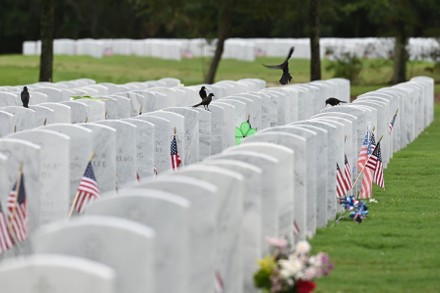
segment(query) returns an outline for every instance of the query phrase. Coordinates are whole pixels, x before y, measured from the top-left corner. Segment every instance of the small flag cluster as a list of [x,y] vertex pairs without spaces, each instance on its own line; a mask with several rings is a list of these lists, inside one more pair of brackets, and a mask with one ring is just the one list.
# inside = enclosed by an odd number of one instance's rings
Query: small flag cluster
[[5,214],[0,201],[0,254],[4,253],[18,243],[26,240],[28,236],[28,212],[27,199],[25,190],[24,177],[22,170],[20,170],[19,176],[7,198],[7,217]]
[[382,188],[385,188],[384,182],[383,167],[381,151],[380,140],[376,143],[374,134],[367,132],[361,151],[358,157],[358,166],[361,171],[362,176],[363,174],[361,189],[359,194],[359,198],[365,199],[366,198],[372,198],[372,184],[373,182]]
[[[372,184],[373,182],[383,189],[385,188],[384,179],[382,154],[380,142],[382,138],[382,136],[377,143],[373,132],[367,131],[357,159],[357,167],[360,172],[353,185],[351,177],[350,167],[346,154],[345,157],[345,165],[343,171],[337,162],[336,165],[336,174],[337,184],[336,188],[338,197],[342,198],[355,184],[361,175],[362,179],[361,187],[358,198],[364,199],[368,198],[372,199]],[[393,129],[393,126],[396,120],[398,109],[397,109],[392,119],[388,125],[388,128],[390,135]]]

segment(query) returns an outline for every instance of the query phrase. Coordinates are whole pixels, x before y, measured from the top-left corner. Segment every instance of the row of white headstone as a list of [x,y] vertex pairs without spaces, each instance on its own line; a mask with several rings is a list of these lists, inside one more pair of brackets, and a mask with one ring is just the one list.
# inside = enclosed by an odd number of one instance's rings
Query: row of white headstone
[[[151,39],[58,39],[54,40],[54,54],[65,55],[86,55],[98,58],[110,55],[131,55],[176,60],[204,56],[213,56],[216,42],[209,42],[205,39],[200,38],[192,39],[156,39]],[[296,50],[292,58],[299,58],[310,59],[310,40],[306,38],[230,38],[225,41],[223,58],[235,59],[246,61],[254,61],[256,57],[262,56],[279,57],[285,57],[290,47],[295,46]],[[338,58],[345,54],[362,58],[390,58],[394,49],[394,38],[320,38],[321,57]],[[410,38],[407,47],[410,60],[432,60],[433,53],[439,50],[439,44],[435,38]],[[23,55],[41,55],[41,41],[25,41],[22,47]]]
[[[322,109],[331,87],[322,86],[335,80],[261,90],[266,93],[289,92],[286,104],[273,103],[279,113],[282,104],[289,119],[260,128],[256,135],[244,139],[241,145],[228,147],[198,163],[182,168],[175,172],[163,172],[158,177],[129,182],[117,192],[113,189],[102,195],[102,199],[89,206],[84,216],[46,225],[30,235],[32,245],[24,244],[20,249],[33,255],[4,262],[0,267],[0,282],[8,288],[20,288],[19,292],[78,292],[212,292],[215,285],[224,287],[224,292],[256,292],[252,285],[252,274],[256,268],[256,260],[268,251],[264,240],[267,235],[285,237],[292,241],[313,236],[317,227],[322,227],[335,218],[337,209],[336,188],[336,163],[343,165],[344,152],[354,162],[368,126],[375,131],[376,136],[383,135],[383,162],[388,163],[393,153],[410,143],[433,119],[433,79],[418,76],[409,82],[365,94],[350,104]],[[48,130],[39,128],[33,138],[21,136],[30,142],[14,145],[6,155],[17,158],[19,153],[25,154],[19,159],[37,162],[25,174],[25,178],[35,176],[41,183],[70,170],[66,165],[60,170],[60,165],[69,155],[69,150],[82,154],[83,170],[92,150],[79,143],[72,147],[74,140],[85,141],[84,137],[70,137],[70,142],[63,144],[60,140],[43,138]],[[222,121],[237,117],[239,101],[247,106],[244,96],[235,98],[223,98],[211,104],[212,116],[216,104],[234,102],[233,115]],[[112,121],[82,124],[80,128],[101,128],[108,122],[118,138],[128,129],[115,127],[122,122]],[[53,196],[37,206],[50,214],[54,212]],[[94,151],[119,143],[109,135],[100,146],[92,144]],[[400,111],[390,136],[386,129],[397,107]],[[308,100],[299,98],[303,89],[316,89],[316,95],[306,94]],[[248,103],[261,105],[260,113],[264,112],[264,99],[271,97],[262,95],[260,104],[258,98]],[[0,146],[14,143],[17,133],[0,141]],[[63,218],[67,216],[68,201],[59,202]],[[298,116],[291,115],[290,103],[296,104]],[[103,166],[114,160],[107,157],[100,160]],[[292,227],[295,222],[300,232],[294,236]],[[345,86],[340,82],[336,88],[345,91]],[[37,165],[41,165],[45,170],[39,174]],[[124,143],[121,148],[128,148],[130,143]],[[124,134],[124,139],[129,140],[130,134]],[[27,276],[28,282],[18,282]],[[47,161],[52,155],[58,158]],[[348,102],[348,96],[341,95]],[[40,222],[47,223],[56,219]]]

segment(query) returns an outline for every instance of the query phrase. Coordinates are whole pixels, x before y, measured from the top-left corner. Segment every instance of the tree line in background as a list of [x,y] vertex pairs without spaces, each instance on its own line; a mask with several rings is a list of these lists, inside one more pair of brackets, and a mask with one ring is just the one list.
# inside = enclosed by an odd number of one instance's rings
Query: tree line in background
[[49,80],[52,72],[47,72],[47,68],[51,67],[52,57],[51,46],[47,46],[53,38],[69,38],[73,39],[86,38],[205,38],[218,40],[215,52],[205,82],[212,82],[223,52],[224,41],[231,37],[281,37],[300,38],[309,37],[311,41],[311,79],[319,79],[319,37],[395,37],[394,64],[393,82],[400,82],[405,80],[407,54],[405,46],[409,37],[435,37],[440,35],[440,0],[307,0],[280,0],[276,1],[256,0],[68,0],[61,1],[46,0],[0,0],[0,53],[21,53],[23,41],[42,39],[43,44],[41,60],[44,70],[40,70],[40,80]]

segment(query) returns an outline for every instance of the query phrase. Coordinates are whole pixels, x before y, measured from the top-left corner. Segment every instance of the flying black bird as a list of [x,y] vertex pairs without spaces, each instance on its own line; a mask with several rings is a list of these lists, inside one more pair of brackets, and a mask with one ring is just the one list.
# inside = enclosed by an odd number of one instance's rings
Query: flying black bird
[[327,106],[327,104],[332,105],[330,106],[335,106],[340,104],[341,103],[347,103],[344,101],[342,101],[336,98],[332,97],[330,98],[328,98],[325,102],[325,106]]
[[199,92],[199,95],[202,100],[206,98],[207,96],[206,87],[204,86],[202,86]]
[[21,100],[23,104],[23,107],[28,108],[29,101],[30,97],[28,90],[26,86],[24,86],[23,91],[21,93]]
[[285,85],[289,83],[292,79],[292,77],[290,74],[288,66],[289,63],[288,62],[290,58],[294,51],[295,47],[291,47],[287,56],[283,63],[278,65],[266,65],[262,64],[266,67],[272,69],[282,69],[283,73],[282,76],[279,81],[281,83],[279,84]]
[[212,100],[212,97],[215,95],[212,93],[210,93],[207,97],[203,99],[201,103],[195,105],[192,107],[197,107],[201,105],[203,105],[205,109],[206,110],[210,111],[208,107]]

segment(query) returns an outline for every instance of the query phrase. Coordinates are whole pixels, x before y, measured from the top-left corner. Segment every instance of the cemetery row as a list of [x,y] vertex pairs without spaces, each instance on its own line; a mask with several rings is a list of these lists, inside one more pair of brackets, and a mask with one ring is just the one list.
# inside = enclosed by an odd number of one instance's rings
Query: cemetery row
[[[220,98],[210,105],[211,112],[199,109],[194,116],[192,108],[177,107],[146,113],[126,119],[115,119],[77,124],[54,124],[11,134],[0,140],[0,162],[11,178],[2,178],[10,187],[16,178],[10,170],[18,170],[22,161],[29,208],[29,239],[19,243],[2,257],[9,258],[0,265],[0,283],[7,288],[18,288],[19,292],[115,292],[211,292],[216,288],[224,292],[256,292],[252,284],[252,274],[257,268],[256,260],[267,253],[266,236],[286,237],[291,242],[313,236],[317,229],[334,220],[337,211],[336,164],[343,167],[346,154],[351,164],[353,177],[357,175],[355,160],[368,130],[383,139],[382,152],[385,167],[394,153],[415,139],[433,121],[433,79],[425,77],[417,77],[408,82],[362,95],[352,103],[324,108],[324,100],[333,94],[348,102],[347,80],[332,80],[256,90]],[[66,220],[76,188],[91,157],[101,193],[100,199],[86,207],[85,214]],[[206,156],[192,157],[202,145],[202,129],[211,129],[211,147],[215,140],[212,125],[219,124],[219,130],[228,129],[228,122],[234,121],[229,132],[219,132],[225,141],[234,136],[234,129],[248,119],[256,134],[232,142]],[[157,164],[158,149],[166,149],[169,158],[175,126],[181,164],[170,171],[171,164],[157,176],[145,176],[135,181],[137,163],[151,161]],[[107,187],[98,174],[107,168],[112,169],[113,179]],[[201,118],[205,113],[212,128],[202,126]],[[139,142],[144,142],[151,147],[139,157],[142,147]],[[164,145],[158,143],[160,135],[169,138]],[[167,128],[158,128],[162,120],[169,122]],[[217,107],[222,118],[215,122]],[[394,116],[393,129],[389,132],[388,127]],[[140,129],[150,129],[142,137]],[[21,254],[31,254],[25,257],[13,257]],[[245,82],[257,84],[258,79]],[[29,282],[19,282],[24,276]]]
[[[215,49],[215,42],[208,43],[206,39],[143,39],[139,40],[129,39],[58,39],[54,40],[54,53],[61,55],[87,55],[100,58],[114,54],[119,55],[131,55],[176,60],[187,58],[212,56]],[[300,38],[296,39],[288,38],[279,39],[273,38],[269,39],[259,38],[251,39],[231,38],[226,40],[223,58],[227,58],[248,61],[254,61],[256,57],[262,56],[279,57],[286,57],[288,47],[295,46],[296,50],[292,58],[301,58],[310,59],[310,43],[308,38]],[[390,58],[394,49],[394,38],[320,38],[321,57],[339,58],[345,53],[362,58]],[[432,53],[439,50],[439,43],[433,38],[410,38],[408,44],[409,56],[410,60],[427,60],[432,61]],[[25,41],[23,45],[23,55],[39,55],[41,51],[41,41]]]

